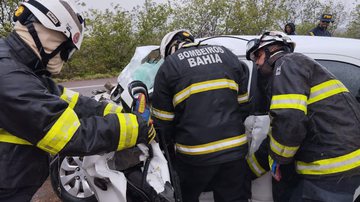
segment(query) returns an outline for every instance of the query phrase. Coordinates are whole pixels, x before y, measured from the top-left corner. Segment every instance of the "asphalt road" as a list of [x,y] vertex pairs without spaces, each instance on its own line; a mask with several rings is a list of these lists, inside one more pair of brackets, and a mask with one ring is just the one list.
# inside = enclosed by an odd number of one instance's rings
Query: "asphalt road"
[[[104,89],[104,84],[107,82],[111,82],[109,83],[116,84],[117,82],[117,78],[108,78],[104,79],[89,80],[79,81],[73,81],[61,83],[60,84],[72,90],[76,91],[85,96],[89,96],[89,98],[92,94],[92,91],[95,90]],[[48,179],[44,184],[38,191],[34,196],[31,202],[61,202],[61,200],[57,197],[52,188],[50,180]]]
[[111,82],[109,83],[116,84],[117,82],[117,78],[116,77],[112,78],[109,78],[92,80],[74,81],[67,82],[61,83],[59,84],[70,89],[76,91],[85,96],[91,96],[93,90],[104,89],[104,84],[107,82]]

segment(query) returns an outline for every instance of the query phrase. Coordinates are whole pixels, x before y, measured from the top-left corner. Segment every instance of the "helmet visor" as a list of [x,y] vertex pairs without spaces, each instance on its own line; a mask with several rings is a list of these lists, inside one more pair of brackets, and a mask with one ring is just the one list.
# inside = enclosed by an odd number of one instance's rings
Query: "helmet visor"
[[60,55],[62,60],[66,62],[71,58],[76,51],[78,49],[75,47],[68,47],[70,48],[66,48],[61,51]]
[[256,58],[254,53],[258,48],[260,44],[260,40],[256,38],[257,39],[253,39],[249,41],[248,42],[246,46],[246,56],[247,60],[256,61]]

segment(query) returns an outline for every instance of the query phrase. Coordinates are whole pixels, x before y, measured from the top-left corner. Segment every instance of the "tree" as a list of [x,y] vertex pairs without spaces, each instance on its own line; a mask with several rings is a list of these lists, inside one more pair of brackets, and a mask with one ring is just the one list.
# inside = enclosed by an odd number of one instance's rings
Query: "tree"
[[345,11],[344,3],[340,2],[336,3],[332,0],[325,1],[313,0],[305,0],[307,1],[299,0],[284,0],[279,9],[283,10],[277,21],[278,28],[282,30],[287,22],[292,22],[296,24],[297,33],[299,34],[306,35],[309,31],[316,26],[319,21],[319,17],[324,13],[329,13],[333,14],[335,21],[328,29],[332,32],[336,32],[338,26],[344,24],[346,20],[347,15]]
[[259,34],[267,30],[271,30],[275,29],[276,21],[278,17],[280,12],[278,8],[281,1],[275,0],[242,0],[240,1],[235,1],[235,4],[233,6],[234,9],[230,15],[231,16],[226,23],[229,28],[229,33],[232,34],[251,34],[249,35]]
[[162,38],[167,32],[170,28],[170,23],[169,19],[171,18],[172,10],[169,2],[166,4],[157,4],[150,0],[146,0],[142,7],[139,6],[133,10],[132,19],[135,26],[136,34],[136,40],[138,45],[150,45],[159,44]]
[[19,0],[1,0],[0,3],[0,37],[3,37],[8,35],[11,31],[13,27],[12,18],[14,13],[16,9],[18,4],[19,4]]
[[347,27],[347,31],[345,36],[349,37],[354,38],[360,39],[360,4],[358,4],[355,9],[351,12],[351,18],[350,22]]
[[58,77],[63,78],[69,76],[73,77],[77,76],[80,77],[91,74],[118,74],[128,63],[137,45],[134,38],[134,34],[131,29],[132,25],[129,13],[122,10],[119,6],[114,6],[113,12],[108,9],[104,11],[92,10],[85,14],[87,17],[87,29],[81,49],[75,54],[73,59],[68,63],[66,65],[62,74]]
[[184,28],[190,30],[194,36],[198,37],[202,37],[216,35],[225,34],[227,29],[225,22],[228,16],[229,11],[231,8],[231,1],[223,0],[181,0],[180,3],[175,4],[174,13],[174,18],[172,23],[174,28]]

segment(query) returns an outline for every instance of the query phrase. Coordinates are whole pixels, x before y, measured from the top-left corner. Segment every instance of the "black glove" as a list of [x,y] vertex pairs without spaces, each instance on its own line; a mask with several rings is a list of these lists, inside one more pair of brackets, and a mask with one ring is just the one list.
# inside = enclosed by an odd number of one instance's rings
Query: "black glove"
[[156,132],[151,122],[149,123],[143,119],[141,115],[137,113],[133,113],[136,115],[139,127],[138,132],[138,136],[136,144],[142,143],[147,144],[148,144],[152,141],[153,141],[156,136]]

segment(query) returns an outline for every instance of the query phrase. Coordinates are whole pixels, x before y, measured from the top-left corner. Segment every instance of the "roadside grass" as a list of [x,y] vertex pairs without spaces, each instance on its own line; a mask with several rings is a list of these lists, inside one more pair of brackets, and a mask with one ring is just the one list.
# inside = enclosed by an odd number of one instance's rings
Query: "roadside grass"
[[116,77],[120,74],[118,73],[110,73],[102,74],[99,73],[95,74],[89,74],[82,76],[69,77],[64,78],[54,77],[52,78],[58,83],[71,81],[88,80],[100,79],[107,78],[111,78]]

